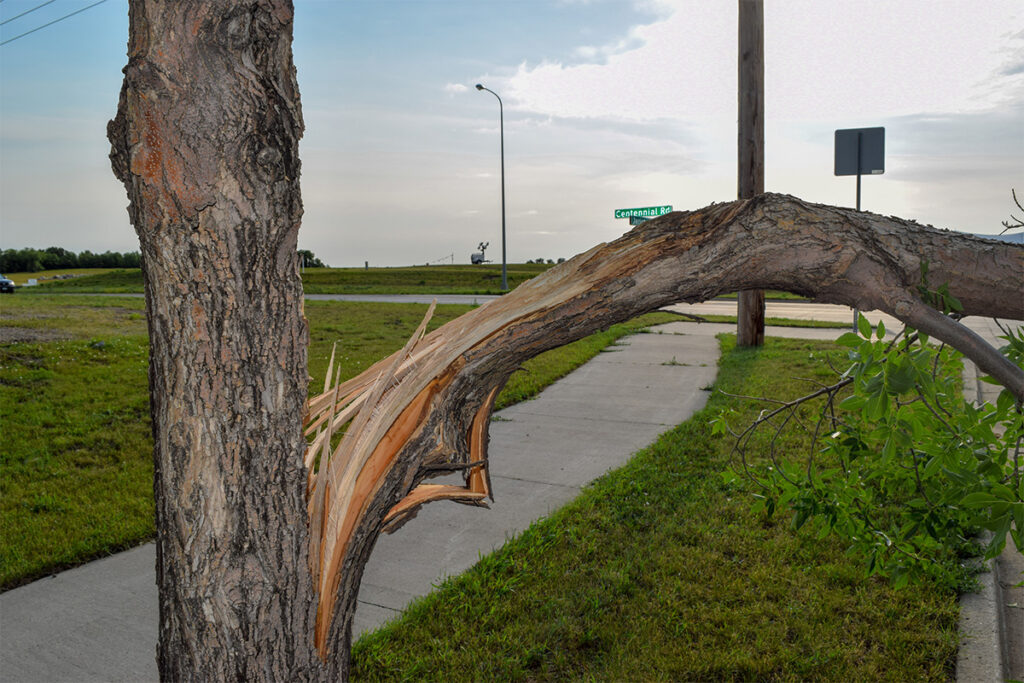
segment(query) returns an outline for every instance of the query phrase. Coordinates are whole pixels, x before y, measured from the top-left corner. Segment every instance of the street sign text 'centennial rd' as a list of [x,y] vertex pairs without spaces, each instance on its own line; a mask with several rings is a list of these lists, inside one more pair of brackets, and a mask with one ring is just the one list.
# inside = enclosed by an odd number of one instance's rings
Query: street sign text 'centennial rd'
[[651,218],[664,215],[672,211],[672,205],[636,208],[618,209],[614,210],[614,217],[617,219],[640,217],[645,218]]

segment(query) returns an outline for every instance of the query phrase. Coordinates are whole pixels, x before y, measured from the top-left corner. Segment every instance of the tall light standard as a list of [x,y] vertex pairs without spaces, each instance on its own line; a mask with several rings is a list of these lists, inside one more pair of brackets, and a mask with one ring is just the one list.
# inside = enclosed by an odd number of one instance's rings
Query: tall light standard
[[499,103],[501,159],[501,189],[502,211],[502,287],[503,291],[508,291],[506,257],[506,237],[505,214],[505,193],[504,170],[503,131],[503,104],[501,98],[493,91],[480,84],[476,84],[476,89],[480,91],[486,90],[495,96]]

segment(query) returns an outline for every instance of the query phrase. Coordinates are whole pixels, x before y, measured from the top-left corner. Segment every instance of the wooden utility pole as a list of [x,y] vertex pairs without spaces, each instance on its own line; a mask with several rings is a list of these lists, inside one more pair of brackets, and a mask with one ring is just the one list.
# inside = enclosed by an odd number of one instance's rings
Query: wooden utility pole
[[[738,27],[738,199],[748,199],[764,192],[764,111],[763,0],[739,0]],[[738,293],[738,317],[737,342],[739,346],[761,346],[764,341],[765,298],[763,290],[746,290]]]

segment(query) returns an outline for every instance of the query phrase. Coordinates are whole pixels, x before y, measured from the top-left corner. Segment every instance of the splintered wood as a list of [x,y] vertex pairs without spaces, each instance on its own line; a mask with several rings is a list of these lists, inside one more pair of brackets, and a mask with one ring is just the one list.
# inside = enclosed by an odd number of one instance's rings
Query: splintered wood
[[[433,377],[421,388],[416,381],[408,381],[437,343],[424,343],[424,334],[437,302],[432,303],[417,330],[401,351],[343,384],[335,374],[333,349],[322,394],[308,400],[304,426],[306,437],[312,437],[304,459],[309,474],[307,494],[311,534],[310,567],[319,590],[315,643],[324,656],[347,543],[394,460],[428,414],[430,402],[445,380]],[[470,462],[466,470],[466,487],[420,483],[389,511],[384,520],[384,531],[393,531],[414,516],[423,504],[437,500],[447,500],[486,507],[484,500],[490,493],[486,459],[487,422],[498,391],[495,387],[477,413],[468,436]],[[332,449],[332,438],[345,429],[337,446]]]

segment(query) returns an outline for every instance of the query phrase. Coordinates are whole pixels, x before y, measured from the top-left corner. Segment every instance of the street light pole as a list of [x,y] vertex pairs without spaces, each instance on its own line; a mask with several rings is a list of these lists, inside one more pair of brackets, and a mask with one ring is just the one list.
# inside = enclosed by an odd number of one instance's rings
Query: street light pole
[[495,96],[499,103],[500,138],[501,178],[502,228],[502,291],[508,291],[506,256],[506,232],[505,209],[505,189],[504,166],[503,125],[503,104],[501,98],[493,91],[480,84],[476,84],[476,89],[480,91],[486,90]]

